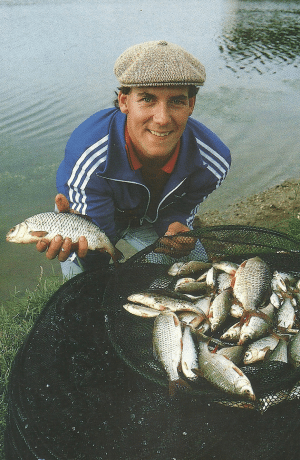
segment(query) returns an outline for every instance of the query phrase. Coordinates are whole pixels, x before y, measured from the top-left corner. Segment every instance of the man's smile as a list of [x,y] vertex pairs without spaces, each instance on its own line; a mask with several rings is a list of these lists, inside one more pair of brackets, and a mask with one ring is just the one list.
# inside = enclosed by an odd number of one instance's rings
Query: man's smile
[[152,130],[149,129],[149,130],[151,133],[152,134],[159,137],[164,137],[168,136],[171,132],[172,131],[163,132],[159,132]]

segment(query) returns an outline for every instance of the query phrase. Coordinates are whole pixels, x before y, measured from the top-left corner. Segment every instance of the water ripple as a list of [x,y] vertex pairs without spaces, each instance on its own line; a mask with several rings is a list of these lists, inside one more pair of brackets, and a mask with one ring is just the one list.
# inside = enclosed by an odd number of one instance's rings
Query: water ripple
[[255,71],[261,74],[266,73],[276,73],[280,68],[288,66],[298,67],[300,63],[300,8],[298,4],[293,11],[273,8],[268,11],[263,11],[256,7],[252,9],[246,8],[236,11],[230,22],[224,25],[223,32],[218,38],[219,49],[228,68],[235,72],[242,70],[248,72]]

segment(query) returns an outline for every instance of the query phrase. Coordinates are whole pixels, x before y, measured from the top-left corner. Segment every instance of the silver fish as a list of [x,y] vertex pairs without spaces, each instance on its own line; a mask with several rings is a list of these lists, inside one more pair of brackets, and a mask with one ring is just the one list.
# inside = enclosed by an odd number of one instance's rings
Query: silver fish
[[244,312],[244,308],[240,305],[236,304],[232,304],[230,310],[230,315],[235,318],[239,318],[243,316]]
[[177,315],[183,325],[187,325],[194,329],[198,327],[204,320],[205,322],[205,317],[196,313],[192,312],[184,311],[186,312],[178,312]]
[[199,261],[195,260],[196,261],[190,261],[185,263],[183,262],[178,262],[172,265],[168,271],[168,274],[172,276],[186,276],[194,274],[192,273],[197,273],[203,270],[209,269],[212,265],[212,264],[208,262]]
[[278,272],[274,272],[273,276],[271,280],[271,286],[273,291],[277,293],[278,292],[287,292],[287,289],[286,284],[284,280]]
[[[99,227],[92,222],[80,216],[73,213],[66,213],[44,212],[28,218],[23,222],[18,224],[7,233],[6,238],[7,242],[22,243],[35,243],[41,239],[46,237],[50,242],[56,235],[60,235],[64,238],[69,237],[73,243],[77,243],[80,236],[85,236],[87,240],[89,249],[94,250],[98,249],[107,251],[111,256],[113,260],[117,260],[119,251],[113,246],[109,239]],[[43,236],[34,236],[31,232],[40,232]]]
[[278,361],[286,363],[288,363],[288,343],[285,339],[280,339],[277,345],[273,351],[272,351],[268,357],[268,361]]
[[232,279],[231,275],[230,275],[227,273],[223,272],[218,275],[217,276],[217,288],[218,292],[220,292],[229,288],[230,288]]
[[238,365],[242,362],[244,353],[244,347],[239,345],[235,345],[235,346],[226,347],[218,349],[216,352],[217,354],[222,355],[231,360],[234,364]]
[[275,307],[271,303],[266,307],[258,311],[249,311],[244,318],[244,322],[241,328],[240,337],[238,344],[242,345],[249,342],[250,340],[254,340],[258,339],[263,336],[272,329],[272,324],[274,317],[274,311]]
[[289,357],[291,364],[295,367],[299,367],[300,365],[300,332],[299,332],[290,340],[288,352],[289,352]]
[[278,324],[277,326],[279,330],[284,330],[284,329],[288,330],[292,328],[295,318],[295,310],[290,299],[286,298],[281,306],[278,311]]
[[158,316],[160,313],[159,311],[148,307],[132,303],[128,303],[124,305],[123,304],[123,308],[128,311],[128,312],[137,316],[144,317],[146,318]]
[[226,392],[231,394],[238,395],[247,399],[254,400],[255,396],[249,379],[245,375],[234,363],[224,356],[210,352],[207,343],[201,340],[199,344],[199,349],[198,362],[199,368],[194,370],[195,374],[202,376],[214,385]]
[[226,330],[221,336],[220,338],[223,340],[225,340],[231,342],[238,342],[240,338],[241,328],[242,327],[240,322],[237,322]]
[[230,311],[231,303],[231,292],[228,290],[223,291],[215,297],[210,307],[209,315],[209,319],[211,326],[211,330],[214,331],[218,329],[223,323],[226,319]]
[[144,305],[148,307],[162,311],[166,310],[170,310],[174,312],[183,311],[191,311],[195,313],[205,315],[201,308],[198,305],[198,300],[194,303],[170,297],[164,295],[154,294],[145,292],[143,293],[138,293],[130,295],[128,298],[129,302],[138,303]]
[[270,286],[272,275],[269,266],[263,260],[258,257],[254,257],[243,262],[237,270],[233,279],[233,292],[235,296],[242,304],[245,310],[254,310],[262,305],[270,296]]
[[213,262],[213,267],[218,270],[222,271],[230,275],[234,275],[236,271],[238,268],[238,264],[228,261],[220,261],[222,262],[214,263]]
[[197,380],[197,375],[191,370],[197,367],[197,349],[194,342],[192,335],[191,328],[185,325],[182,337],[182,352],[181,363],[182,371],[187,378],[193,380]]
[[244,358],[244,364],[248,364],[259,361],[264,360],[264,359],[268,351],[273,351],[277,345],[279,341],[279,337],[274,334],[263,338],[256,341],[249,345],[245,353]]
[[212,266],[207,272],[206,279],[206,283],[208,287],[212,290],[216,287],[217,279],[217,270]]
[[177,282],[175,286],[175,291],[176,291],[187,294],[195,294],[193,295],[201,294],[205,293],[207,290],[207,286],[205,282],[199,282],[195,280],[192,278],[182,278],[177,281]]
[[153,337],[153,346],[154,354],[161,363],[167,374],[169,379],[169,391],[170,395],[174,395],[176,388],[187,388],[188,384],[184,380],[179,377],[178,370],[181,361],[182,347],[182,335],[180,321],[174,313],[169,311],[166,311],[159,314],[154,320]]
[[281,302],[280,298],[276,292],[274,291],[273,291],[270,297],[270,301],[274,306],[275,308],[279,309],[281,304]]

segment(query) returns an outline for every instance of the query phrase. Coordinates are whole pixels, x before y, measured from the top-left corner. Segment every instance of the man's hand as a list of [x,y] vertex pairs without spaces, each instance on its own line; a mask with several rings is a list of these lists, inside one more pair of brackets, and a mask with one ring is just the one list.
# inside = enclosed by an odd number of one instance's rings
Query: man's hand
[[[59,234],[51,242],[47,240],[46,236],[36,244],[37,250],[40,252],[46,252],[46,257],[51,260],[58,256],[58,261],[64,262],[69,256],[71,252],[76,251],[78,255],[78,257],[82,258],[86,256],[88,249],[88,244],[86,238],[83,236],[80,237],[78,243],[73,244],[70,238],[63,239]],[[74,212],[70,208],[69,203],[66,197],[62,194],[58,194],[55,198],[55,202],[59,212]],[[34,234],[37,236],[43,236],[42,232],[35,232]]]
[[172,222],[169,226],[167,231],[164,236],[178,235],[178,238],[166,238],[162,237],[160,241],[163,247],[158,248],[154,251],[174,256],[175,257],[182,257],[188,255],[195,247],[196,242],[198,238],[190,237],[184,237],[183,233],[190,231],[188,227],[183,224],[179,222]]

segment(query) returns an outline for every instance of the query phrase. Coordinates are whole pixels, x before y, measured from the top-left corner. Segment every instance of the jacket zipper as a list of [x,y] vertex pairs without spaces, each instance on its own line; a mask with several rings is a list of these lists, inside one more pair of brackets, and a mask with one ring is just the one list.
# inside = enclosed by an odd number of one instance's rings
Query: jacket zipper
[[175,188],[174,188],[166,195],[163,198],[160,202],[157,207],[156,214],[156,216],[154,220],[150,220],[147,216],[147,212],[150,204],[150,192],[148,188],[143,184],[138,182],[133,181],[129,181],[111,178],[103,176],[99,176],[99,177],[103,177],[105,179],[119,182],[135,184],[135,185],[139,185],[143,187],[147,190],[148,194],[148,201],[147,205],[146,210],[143,217],[140,220],[140,225],[142,225],[144,219],[151,223],[155,223],[158,218],[158,214],[160,207],[167,197],[171,195],[175,190],[179,188],[186,179],[185,177]]

